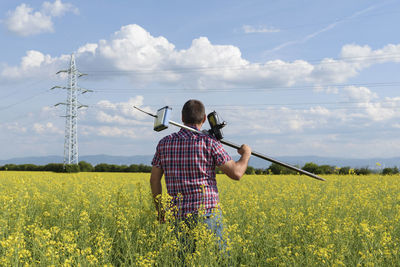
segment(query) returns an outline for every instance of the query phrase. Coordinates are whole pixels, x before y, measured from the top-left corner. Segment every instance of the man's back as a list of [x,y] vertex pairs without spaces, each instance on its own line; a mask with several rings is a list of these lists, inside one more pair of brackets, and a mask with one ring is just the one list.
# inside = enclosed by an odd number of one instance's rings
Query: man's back
[[199,209],[204,209],[204,213],[209,213],[218,206],[219,202],[217,183],[215,177],[215,167],[223,164],[231,160],[231,158],[222,146],[220,142],[208,135],[194,133],[182,128],[180,131],[165,137],[160,141],[157,147],[156,153],[153,159],[152,165],[163,169],[168,193],[173,197],[173,202],[177,209],[177,217],[182,217],[190,213],[198,213]]

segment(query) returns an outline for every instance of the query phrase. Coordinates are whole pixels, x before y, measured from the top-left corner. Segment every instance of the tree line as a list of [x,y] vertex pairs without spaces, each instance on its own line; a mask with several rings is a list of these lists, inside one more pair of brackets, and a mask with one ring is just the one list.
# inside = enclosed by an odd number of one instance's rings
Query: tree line
[[[0,166],[0,171],[40,171],[63,172],[71,173],[82,172],[117,172],[150,173],[152,167],[144,164],[119,165],[113,164],[101,163],[94,166],[88,162],[80,161],[78,165],[65,165],[61,163],[50,163],[46,165],[22,164],[18,165],[14,164],[7,164],[3,166]],[[329,165],[320,165],[310,162],[304,165],[301,169],[318,175],[335,174],[344,175],[348,174],[363,175],[367,175],[373,173],[380,173],[384,175],[392,175],[400,173],[398,167],[392,167],[384,168],[381,170],[372,170],[367,167],[360,168],[342,167],[337,167]],[[245,173],[254,175],[283,174],[296,174],[297,172],[289,169],[273,162],[269,167],[264,169],[260,168],[255,168],[251,166],[248,167]],[[221,171],[217,169],[217,173],[222,173]]]
[[[351,168],[350,166],[340,167],[333,166],[329,165],[318,165],[312,162],[308,162],[300,169],[319,175],[333,174],[344,175],[350,174],[361,175],[366,175],[374,173],[380,173],[384,175],[392,175],[400,173],[398,167],[388,167],[381,170],[372,170],[367,167],[355,168]],[[254,168],[250,166],[246,169],[246,174],[296,174],[297,172],[275,163],[272,163],[267,169]]]
[[40,171],[63,172],[69,173],[84,172],[151,172],[152,167],[142,164],[121,165],[102,163],[98,164],[94,166],[89,163],[84,161],[80,161],[78,165],[74,164],[67,164],[65,165],[61,163],[50,163],[45,165],[23,164],[18,165],[14,164],[7,164],[3,166],[0,166],[0,171]]

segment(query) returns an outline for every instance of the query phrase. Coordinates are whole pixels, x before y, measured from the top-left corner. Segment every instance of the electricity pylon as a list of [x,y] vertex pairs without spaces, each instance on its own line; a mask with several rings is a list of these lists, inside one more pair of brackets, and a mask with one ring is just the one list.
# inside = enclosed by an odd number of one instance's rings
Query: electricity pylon
[[54,106],[62,105],[66,105],[66,112],[65,119],[66,117],[65,129],[64,152],[64,166],[67,164],[78,164],[78,138],[77,131],[78,109],[84,107],[88,107],[85,105],[83,105],[78,102],[78,93],[83,94],[87,92],[92,92],[92,90],[83,89],[77,86],[77,79],[82,76],[87,74],[80,73],[77,69],[75,62],[75,56],[73,53],[71,56],[70,65],[69,69],[65,70],[60,70],[55,74],[64,73],[68,73],[68,87],[55,86],[50,89],[60,88],[67,90],[67,99],[66,103],[58,103]]

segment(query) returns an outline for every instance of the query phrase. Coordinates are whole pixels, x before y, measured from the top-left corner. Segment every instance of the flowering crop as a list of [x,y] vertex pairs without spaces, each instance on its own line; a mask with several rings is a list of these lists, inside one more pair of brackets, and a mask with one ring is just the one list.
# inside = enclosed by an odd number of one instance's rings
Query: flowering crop
[[[307,266],[312,265],[367,265],[396,266],[400,261],[400,177],[375,175],[365,176],[327,176],[327,182],[320,182],[301,176],[244,176],[240,182],[230,180],[226,176],[220,175],[218,181],[227,245],[227,249],[219,252],[216,238],[207,231],[203,225],[188,230],[196,241],[196,250],[192,253],[184,253],[185,261],[195,266],[226,265],[260,266],[295,265]],[[178,239],[171,221],[161,225],[157,221],[149,186],[149,174],[118,173],[91,173],[65,174],[30,172],[0,172],[0,266],[38,265],[73,266],[165,265],[170,266],[182,263],[182,244]],[[164,202],[169,196],[163,195]]]

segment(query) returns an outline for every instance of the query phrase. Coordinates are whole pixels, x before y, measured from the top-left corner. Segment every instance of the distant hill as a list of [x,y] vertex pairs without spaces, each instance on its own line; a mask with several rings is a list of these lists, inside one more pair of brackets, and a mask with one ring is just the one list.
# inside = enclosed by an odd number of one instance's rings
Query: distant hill
[[[331,165],[340,167],[349,166],[354,168],[367,167],[371,169],[376,169],[377,167],[376,163],[380,163],[381,167],[393,167],[395,166],[400,167],[400,157],[388,158],[374,158],[364,159],[342,158],[311,156],[284,156],[282,157],[271,157],[273,158],[292,165],[297,165],[301,167],[308,162],[313,162],[319,165]],[[88,162],[94,165],[101,163],[115,164],[120,165],[141,164],[150,165],[153,155],[120,156],[102,155],[89,155],[85,156],[80,156],[78,160]],[[15,158],[4,160],[0,160],[0,165],[11,164],[27,164],[44,165],[50,163],[63,163],[63,156],[54,156],[32,157],[27,157]],[[268,168],[271,163],[255,157],[251,157],[249,165],[258,168]],[[238,157],[234,157],[236,161]]]

